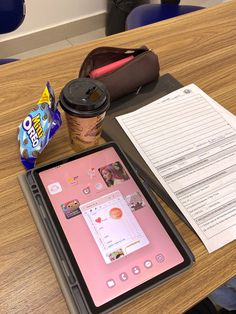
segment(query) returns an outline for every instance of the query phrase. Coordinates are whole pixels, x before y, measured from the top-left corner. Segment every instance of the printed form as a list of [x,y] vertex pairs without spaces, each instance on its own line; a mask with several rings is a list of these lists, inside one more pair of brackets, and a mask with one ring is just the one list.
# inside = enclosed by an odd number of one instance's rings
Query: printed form
[[162,185],[188,220],[203,242],[207,249],[211,252],[236,239],[236,117],[218,104],[193,83],[176,91],[136,111],[120,116],[116,118],[119,123]]

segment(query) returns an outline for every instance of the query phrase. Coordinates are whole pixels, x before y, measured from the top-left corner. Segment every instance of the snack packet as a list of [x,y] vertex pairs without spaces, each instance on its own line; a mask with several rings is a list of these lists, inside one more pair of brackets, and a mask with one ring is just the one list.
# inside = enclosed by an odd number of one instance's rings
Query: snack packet
[[42,95],[38,103],[20,125],[18,128],[18,138],[20,150],[21,161],[26,169],[31,169],[35,166],[36,160],[38,156],[43,150],[45,148],[49,141],[59,128],[62,123],[60,113],[57,108],[54,93],[48,81]]

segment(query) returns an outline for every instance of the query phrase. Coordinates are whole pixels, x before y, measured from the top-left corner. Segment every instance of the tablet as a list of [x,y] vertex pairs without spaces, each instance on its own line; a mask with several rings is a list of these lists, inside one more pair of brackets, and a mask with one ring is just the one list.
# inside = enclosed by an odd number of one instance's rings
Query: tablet
[[120,148],[115,143],[111,142],[95,148],[36,169],[31,172],[33,180],[33,188],[38,207],[47,226],[47,232],[55,250],[75,302],[78,306],[82,301],[88,313],[99,313],[108,311],[133,297],[190,267],[193,261],[192,254],[164,212],[160,205],[150,193]]

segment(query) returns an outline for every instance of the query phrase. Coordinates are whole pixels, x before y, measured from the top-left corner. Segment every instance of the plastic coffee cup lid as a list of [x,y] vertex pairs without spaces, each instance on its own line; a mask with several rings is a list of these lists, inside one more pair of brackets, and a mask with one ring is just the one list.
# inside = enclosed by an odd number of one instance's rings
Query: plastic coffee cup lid
[[64,111],[71,115],[82,117],[92,117],[97,116],[108,110],[110,103],[110,99],[109,94],[104,84],[96,80],[88,78],[79,78],[68,82],[62,90],[60,94],[59,100],[61,106]]

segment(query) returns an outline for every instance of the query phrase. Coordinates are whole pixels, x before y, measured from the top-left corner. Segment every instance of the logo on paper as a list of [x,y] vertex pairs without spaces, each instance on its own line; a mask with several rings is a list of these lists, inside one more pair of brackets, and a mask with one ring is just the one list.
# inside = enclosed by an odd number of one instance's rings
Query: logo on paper
[[56,183],[53,183],[49,185],[48,186],[48,190],[51,195],[53,195],[61,192],[62,190],[62,188],[59,182],[54,182]]

